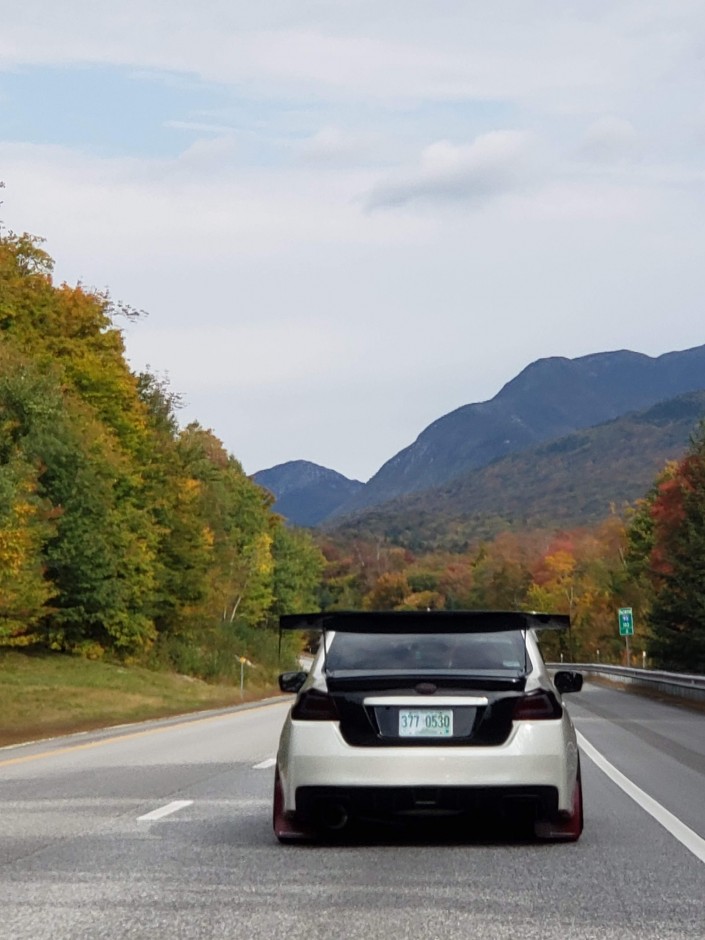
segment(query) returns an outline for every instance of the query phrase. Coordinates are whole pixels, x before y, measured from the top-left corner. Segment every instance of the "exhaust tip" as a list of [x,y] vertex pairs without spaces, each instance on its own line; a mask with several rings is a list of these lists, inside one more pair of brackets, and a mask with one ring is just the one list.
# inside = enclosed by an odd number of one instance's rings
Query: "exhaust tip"
[[339,803],[329,803],[321,806],[319,813],[319,820],[321,825],[329,831],[339,831],[345,828],[349,820],[349,815],[345,806]]

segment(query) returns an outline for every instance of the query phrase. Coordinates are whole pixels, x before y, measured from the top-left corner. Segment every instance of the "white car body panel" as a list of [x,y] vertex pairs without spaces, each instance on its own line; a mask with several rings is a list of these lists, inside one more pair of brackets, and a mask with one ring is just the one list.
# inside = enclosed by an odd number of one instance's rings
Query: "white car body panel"
[[277,758],[284,792],[284,804],[287,811],[296,811],[295,789],[304,786],[405,786],[411,783],[418,786],[510,786],[515,784],[557,786],[559,796],[559,809],[569,811],[577,770],[577,746],[574,733],[565,717],[557,721],[517,722],[508,741],[504,745],[488,747],[449,748],[439,752],[438,747],[378,748],[351,747],[344,741],[337,722],[286,721]]

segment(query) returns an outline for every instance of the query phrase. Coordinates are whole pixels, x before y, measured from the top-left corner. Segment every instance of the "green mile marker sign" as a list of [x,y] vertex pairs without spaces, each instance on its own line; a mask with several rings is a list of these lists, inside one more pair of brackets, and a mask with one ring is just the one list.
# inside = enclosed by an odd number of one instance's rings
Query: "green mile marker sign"
[[630,636],[634,634],[633,611],[631,607],[618,609],[619,630],[620,636]]

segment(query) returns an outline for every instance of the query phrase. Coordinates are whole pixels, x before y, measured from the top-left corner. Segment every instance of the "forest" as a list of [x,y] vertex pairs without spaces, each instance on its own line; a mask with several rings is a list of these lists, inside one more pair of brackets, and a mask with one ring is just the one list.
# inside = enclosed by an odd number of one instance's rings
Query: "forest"
[[109,656],[211,678],[229,675],[241,654],[266,667],[277,656],[274,628],[280,613],[315,606],[324,559],[308,533],[288,528],[271,509],[271,496],[251,481],[213,433],[196,423],[178,427],[179,397],[155,376],[130,372],[118,322],[138,314],[102,293],[52,282],[52,261],[36,237],[6,233],[0,239],[0,644],[6,647],[39,648],[75,653],[93,659]]
[[383,539],[316,533],[290,527],[272,509],[273,497],[253,482],[213,432],[196,423],[179,426],[179,395],[155,375],[130,371],[119,323],[141,314],[92,289],[53,283],[52,260],[36,237],[5,232],[0,239],[0,647],[50,650],[170,669],[211,680],[233,678],[242,654],[270,673],[279,661],[276,626],[279,614],[314,609],[526,609],[570,613],[573,625],[569,637],[546,639],[546,655],[568,661],[624,662],[625,650],[617,628],[617,609],[629,605],[635,612],[632,663],[705,673],[705,428],[698,424],[684,459],[666,464],[646,494],[633,505],[591,525],[567,529],[533,527],[472,539],[459,551],[436,550],[418,554]]

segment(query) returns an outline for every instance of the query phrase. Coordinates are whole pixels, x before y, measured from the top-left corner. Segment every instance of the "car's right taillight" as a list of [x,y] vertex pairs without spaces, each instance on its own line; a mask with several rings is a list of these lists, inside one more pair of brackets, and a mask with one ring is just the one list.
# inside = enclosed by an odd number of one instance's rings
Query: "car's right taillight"
[[562,716],[562,708],[553,694],[543,690],[539,690],[527,694],[516,700],[512,714],[513,720],[546,720],[557,719]]
[[292,709],[291,718],[298,720],[321,721],[339,721],[339,714],[334,700],[327,694],[315,689],[310,689],[301,694]]

